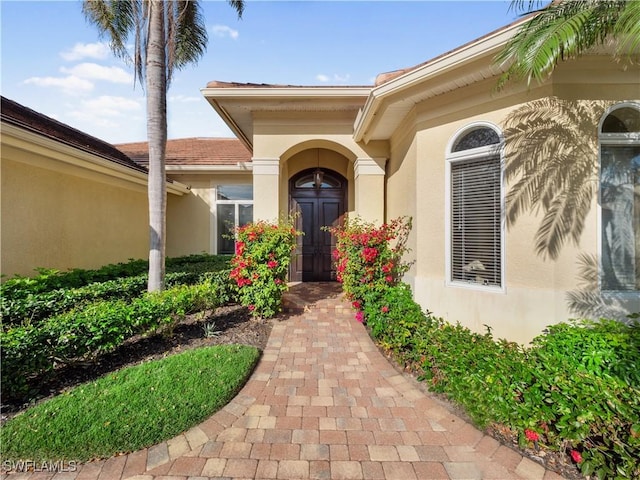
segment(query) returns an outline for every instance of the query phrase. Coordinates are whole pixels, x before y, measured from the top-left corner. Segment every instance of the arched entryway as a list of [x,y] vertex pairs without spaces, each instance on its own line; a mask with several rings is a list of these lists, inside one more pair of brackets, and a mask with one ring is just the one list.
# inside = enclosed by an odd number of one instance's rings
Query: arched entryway
[[290,211],[296,215],[296,221],[297,229],[305,233],[299,239],[297,247],[292,259],[290,276],[292,281],[328,281],[335,280],[335,271],[332,260],[332,251],[335,245],[335,241],[330,233],[322,229],[322,227],[339,225],[346,211],[347,199],[347,180],[340,174],[332,170],[324,168],[313,168],[301,171],[291,178],[289,184]]

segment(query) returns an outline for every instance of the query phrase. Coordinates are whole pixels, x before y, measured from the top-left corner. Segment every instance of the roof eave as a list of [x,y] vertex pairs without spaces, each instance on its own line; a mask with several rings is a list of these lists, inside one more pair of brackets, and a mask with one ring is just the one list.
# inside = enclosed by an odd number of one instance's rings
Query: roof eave
[[463,46],[453,51],[438,57],[424,64],[372,89],[371,93],[354,125],[354,140],[367,142],[371,139],[377,118],[382,114],[381,110],[394,102],[389,97],[401,98],[401,93],[421,84],[429,82],[436,82],[441,75],[457,69],[472,61],[489,56],[493,58],[528,18],[525,18]]
[[239,86],[235,84],[228,84],[233,86],[211,86],[201,89],[201,93],[236,136],[252,152],[253,148],[250,133],[244,131],[238,122],[228,110],[220,102],[226,99],[231,100],[241,100],[249,106],[251,101],[280,100],[297,100],[301,99],[320,100],[326,100],[330,99],[337,100],[358,97],[364,99],[368,97],[373,87],[365,86],[358,87],[350,86],[341,87],[287,86],[257,86],[253,85]]

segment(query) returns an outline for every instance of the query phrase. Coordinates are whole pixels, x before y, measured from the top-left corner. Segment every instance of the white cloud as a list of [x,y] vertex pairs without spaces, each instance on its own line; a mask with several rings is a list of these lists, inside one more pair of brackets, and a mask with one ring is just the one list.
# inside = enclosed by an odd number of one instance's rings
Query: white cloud
[[86,79],[109,81],[113,83],[126,83],[133,84],[133,75],[118,67],[108,67],[96,64],[97,63],[82,63],[70,68],[62,67],[60,72],[67,74]]
[[331,76],[324,74],[317,74],[316,79],[320,82],[325,83],[329,82],[338,83],[347,83],[350,78],[349,74],[344,75],[334,74]]
[[38,87],[52,87],[61,89],[65,93],[71,95],[81,94],[91,92],[94,87],[93,83],[85,79],[72,75],[65,77],[31,77],[25,80],[23,83],[29,85],[34,85]]
[[78,128],[99,138],[116,143],[120,141],[137,141],[137,139],[129,140],[125,139],[134,132],[141,131],[137,136],[143,141],[146,124],[143,105],[138,101],[123,97],[105,95],[94,98],[82,100],[79,104],[73,105],[67,115]]
[[228,26],[222,25],[215,25],[210,28],[210,30],[215,36],[222,37],[229,37],[235,40],[239,37],[239,31],[235,30]]
[[142,106],[140,102],[129,98],[105,95],[94,98],[83,100],[79,112],[83,112],[88,115],[102,116],[119,117],[139,112],[143,110]]
[[188,96],[180,94],[178,95],[174,95],[169,97],[168,99],[170,102],[189,103],[197,102],[201,102],[205,99],[202,97],[192,96]]
[[90,43],[86,44],[82,43],[77,43],[69,50],[61,52],[60,55],[64,60],[71,61],[77,61],[85,58],[106,59],[110,52],[108,44],[101,42],[96,43]]

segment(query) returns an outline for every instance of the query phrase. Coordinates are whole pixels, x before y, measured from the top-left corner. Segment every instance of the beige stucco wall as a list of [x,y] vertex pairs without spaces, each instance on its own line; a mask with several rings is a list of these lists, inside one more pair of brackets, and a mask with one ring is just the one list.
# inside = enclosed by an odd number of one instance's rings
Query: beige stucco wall
[[[320,167],[333,169],[348,179],[348,210],[353,215],[359,215],[369,221],[382,221],[384,217],[384,178],[373,178],[384,174],[384,163],[388,156],[388,142],[372,142],[367,145],[356,144],[352,135],[356,111],[343,112],[259,112],[254,115],[254,135],[253,140],[255,219],[272,220],[289,211],[288,183],[291,177],[305,168],[312,168],[318,165],[317,153],[320,148]],[[381,165],[381,170],[377,175],[363,174],[361,179],[355,178],[355,164],[358,159],[372,160]],[[277,161],[279,170],[261,174],[254,166],[261,162],[271,165]],[[363,185],[358,189],[356,185],[360,179]]]
[[[494,79],[441,95],[417,105],[411,116],[412,125],[403,124],[392,138],[387,184],[387,216],[412,215],[414,219],[414,246],[416,263],[407,280],[414,285],[415,299],[427,310],[452,322],[459,322],[476,331],[485,331],[485,323],[491,326],[496,337],[527,343],[548,325],[573,317],[567,305],[567,292],[577,289],[580,254],[598,254],[598,218],[597,195],[593,199],[584,229],[577,244],[566,242],[557,259],[546,258],[535,252],[534,237],[542,219],[542,213],[521,215],[505,234],[504,289],[493,289],[471,286],[448,285],[446,279],[446,163],[445,154],[448,143],[457,131],[474,122],[489,122],[503,129],[508,114],[527,102],[554,94],[568,100],[599,100],[604,104],[640,98],[639,69],[630,71],[603,65],[603,58],[589,59],[581,64],[561,66],[552,84],[529,90],[517,88],[500,93],[493,91]],[[640,301],[636,298],[628,303],[631,312],[640,309]],[[414,138],[406,138],[407,129],[417,131]],[[597,148],[593,153],[593,163],[597,163]],[[593,135],[597,130],[597,123],[593,128]]]
[[221,185],[251,184],[252,180],[251,171],[244,173],[227,173],[215,172],[192,174],[183,174],[171,173],[169,177],[190,187],[190,193],[182,196],[169,196],[167,204],[167,256],[179,256],[206,252],[215,254],[217,251],[216,186]]
[[55,160],[3,145],[1,171],[1,272],[6,276],[35,274],[34,269],[39,267],[63,270],[74,268],[95,268],[110,263],[126,261],[131,258],[146,258],[148,251],[148,221],[146,189],[99,175],[89,175],[79,167],[63,166]]

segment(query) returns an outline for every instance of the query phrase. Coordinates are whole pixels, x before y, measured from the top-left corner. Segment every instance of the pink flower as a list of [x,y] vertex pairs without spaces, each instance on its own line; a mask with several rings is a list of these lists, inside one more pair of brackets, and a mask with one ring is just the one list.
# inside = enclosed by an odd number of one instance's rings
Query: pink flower
[[271,260],[267,262],[267,266],[270,268],[275,268],[278,264],[278,262],[274,260]]
[[282,282],[283,281],[279,278],[277,278],[273,281],[278,285],[280,285]]
[[358,311],[355,316],[355,318],[358,322],[363,323],[364,321],[364,314],[362,311]]
[[575,463],[580,463],[582,462],[582,458],[580,452],[576,450],[571,450],[570,454],[571,456],[571,457]]
[[382,313],[387,313],[389,311],[389,307],[387,306],[383,306],[381,309]]
[[534,442],[539,440],[539,435],[538,433],[534,431],[529,429],[525,429],[524,434],[525,432],[525,437],[529,440]]
[[393,281],[393,277],[391,275],[387,275],[385,278],[386,282],[391,283]]
[[253,305],[249,305],[248,308],[250,311],[254,311],[255,310],[255,306]]

